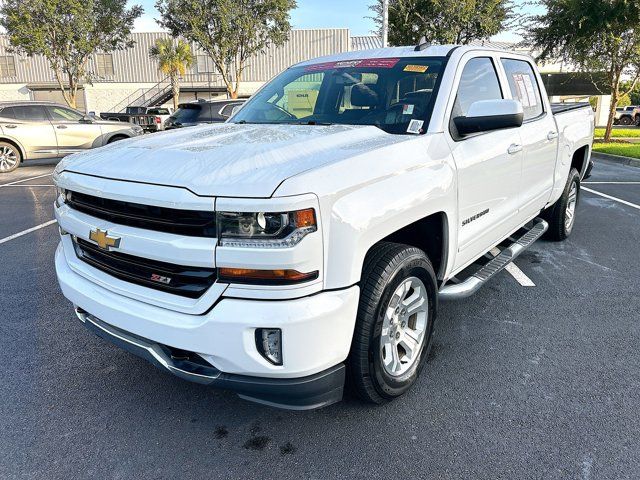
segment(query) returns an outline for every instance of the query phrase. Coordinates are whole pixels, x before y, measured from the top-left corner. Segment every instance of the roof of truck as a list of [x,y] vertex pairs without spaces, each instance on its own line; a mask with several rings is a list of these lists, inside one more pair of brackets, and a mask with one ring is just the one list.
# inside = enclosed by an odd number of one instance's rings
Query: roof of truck
[[413,46],[408,46],[381,48],[345,52],[317,58],[298,63],[294,66],[303,66],[340,61],[359,60],[363,59],[429,57],[444,57],[458,49],[465,51],[486,51],[495,52],[495,51],[521,55],[523,53],[488,46],[468,45],[463,46],[462,45],[429,45],[420,50]]

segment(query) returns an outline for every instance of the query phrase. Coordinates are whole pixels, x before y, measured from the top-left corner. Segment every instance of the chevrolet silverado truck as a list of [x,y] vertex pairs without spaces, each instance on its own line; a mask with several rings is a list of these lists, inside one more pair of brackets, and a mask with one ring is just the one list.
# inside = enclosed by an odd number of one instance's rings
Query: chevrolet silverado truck
[[270,81],[225,124],[199,126],[129,140],[64,159],[53,172],[58,194],[54,208],[62,239],[54,257],[62,293],[73,303],[78,318],[94,333],[183,379],[233,391],[243,398],[278,407],[309,410],[341,400],[346,382],[363,400],[380,404],[400,396],[415,383],[428,358],[439,302],[469,297],[545,233],[550,240],[565,240],[574,228],[581,181],[589,170],[594,121],[589,105],[551,106],[532,58],[510,52],[476,47],[421,45],[344,53],[296,64]]

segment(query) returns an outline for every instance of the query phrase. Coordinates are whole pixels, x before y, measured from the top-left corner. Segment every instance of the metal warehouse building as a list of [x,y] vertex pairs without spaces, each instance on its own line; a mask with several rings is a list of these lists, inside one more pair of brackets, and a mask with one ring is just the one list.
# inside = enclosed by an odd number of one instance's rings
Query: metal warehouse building
[[[149,49],[157,39],[168,37],[166,33],[158,32],[132,34],[136,46],[127,50],[96,54],[90,59],[89,70],[92,74],[92,83],[82,84],[77,107],[88,112],[118,111],[130,104],[134,104],[168,89],[168,82],[158,70],[157,62],[149,58]],[[350,37],[349,29],[315,29],[311,30],[293,30],[287,43],[281,47],[272,47],[251,59],[241,86],[240,95],[250,95],[266,81],[293,64],[314,57],[352,50],[352,43],[363,44],[362,37]],[[53,73],[45,58],[21,56],[8,52],[8,38],[0,35],[0,100],[51,100],[64,103]],[[181,101],[226,96],[226,90],[209,57],[193,45],[192,47],[196,60],[190,72],[183,77]]]

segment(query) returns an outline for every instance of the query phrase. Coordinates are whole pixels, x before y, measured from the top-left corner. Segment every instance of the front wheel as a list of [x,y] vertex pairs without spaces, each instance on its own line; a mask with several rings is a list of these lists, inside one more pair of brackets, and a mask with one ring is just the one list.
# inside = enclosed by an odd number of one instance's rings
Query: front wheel
[[402,244],[382,242],[373,247],[366,257],[362,277],[361,294],[352,346],[348,360],[349,380],[354,389],[363,400],[379,404],[384,403],[401,395],[415,383],[428,355],[437,309],[437,286],[435,274],[430,261],[422,250]]
[[562,195],[553,206],[546,211],[544,217],[549,221],[549,227],[547,236],[552,240],[561,241],[566,239],[572,232],[575,222],[576,211],[580,195],[580,175],[577,169],[572,168],[569,173],[568,179]]

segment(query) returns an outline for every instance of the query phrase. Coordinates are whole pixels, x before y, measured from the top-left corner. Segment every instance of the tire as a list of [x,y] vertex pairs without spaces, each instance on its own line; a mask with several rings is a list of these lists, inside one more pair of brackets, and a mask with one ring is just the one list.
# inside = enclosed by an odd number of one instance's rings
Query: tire
[[11,144],[6,142],[0,142],[0,174],[4,173],[8,173],[13,171],[18,168],[22,160],[21,154],[18,148]]
[[549,228],[547,234],[547,238],[556,241],[563,241],[570,235],[573,230],[575,223],[575,217],[580,195],[580,175],[576,168],[572,168],[569,173],[568,179],[562,194],[555,204],[548,209],[543,216],[549,223]]
[[[347,362],[348,384],[362,400],[377,404],[383,404],[403,394],[414,384],[428,357],[437,310],[437,282],[431,262],[422,250],[406,245],[382,242],[373,247],[365,259],[362,277],[360,300],[351,350]],[[392,308],[399,298],[408,301],[407,308]],[[403,294],[398,298],[401,289]]]
[[116,135],[109,139],[110,140],[106,143],[109,144],[111,144],[118,141],[128,138],[128,137],[121,135]]
[[619,123],[621,125],[627,126],[632,124],[633,122],[630,116],[624,116],[620,118]]
[[613,124],[614,125],[619,125],[619,121],[618,119],[614,119]]

